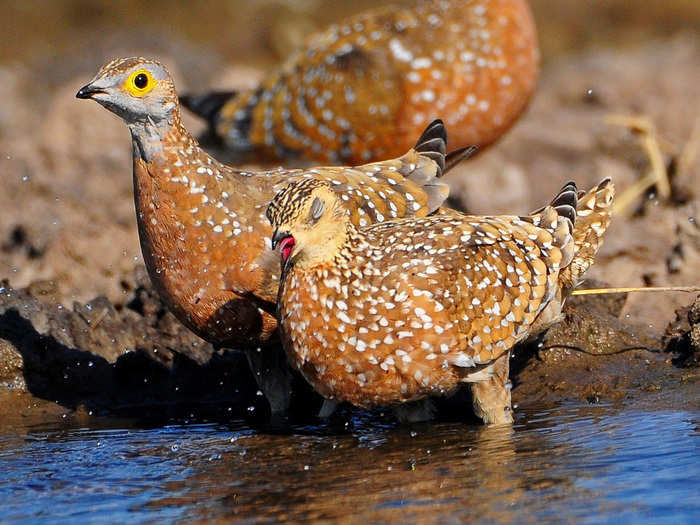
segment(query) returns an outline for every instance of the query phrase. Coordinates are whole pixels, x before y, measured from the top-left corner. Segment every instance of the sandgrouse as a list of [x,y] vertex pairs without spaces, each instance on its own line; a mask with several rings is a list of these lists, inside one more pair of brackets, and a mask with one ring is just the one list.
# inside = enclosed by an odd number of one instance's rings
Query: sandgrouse
[[476,414],[488,424],[512,422],[508,376],[510,348],[557,318],[566,295],[591,263],[610,218],[614,186],[606,179],[580,199],[575,185],[568,182],[548,206],[529,216],[472,216],[455,214],[393,220],[358,229],[349,219],[344,205],[325,181],[307,180],[292,183],[274,197],[266,213],[274,229],[273,245],[280,249],[283,266],[278,306],[281,338],[289,359],[317,391],[327,399],[350,402],[361,407],[395,405],[452,393],[461,383],[470,383]]
[[279,281],[279,257],[270,249],[271,230],[264,210],[276,192],[291,180],[304,179],[325,181],[348,212],[350,221],[360,226],[391,218],[424,216],[436,210],[448,195],[447,186],[435,179],[471,150],[461,150],[445,155],[445,128],[439,120],[431,124],[413,149],[400,158],[356,167],[326,167],[303,170],[242,171],[222,164],[206,153],[182,125],[175,86],[166,68],[158,62],[141,58],[124,58],[106,64],[92,80],[77,93],[78,98],[93,99],[123,119],[131,132],[133,148],[133,175],[138,228],[145,264],[156,289],[179,320],[203,338],[220,346],[245,349],[262,390],[267,395],[273,411],[284,412],[288,406],[291,380],[283,353],[277,343],[260,350],[267,341],[274,343],[277,325],[274,313]]
[[436,117],[444,118],[451,131],[451,144],[455,147],[474,145],[483,147],[493,142],[507,130],[524,110],[535,88],[539,64],[539,54],[533,17],[525,0],[432,0],[407,8],[391,6],[368,11],[313,36],[278,69],[269,75],[254,89],[237,93],[216,92],[204,95],[183,97],[183,104],[208,120],[214,134],[230,149],[239,152],[251,150],[270,156],[285,158],[297,156],[337,163],[356,163],[389,158],[406,152],[427,122]]

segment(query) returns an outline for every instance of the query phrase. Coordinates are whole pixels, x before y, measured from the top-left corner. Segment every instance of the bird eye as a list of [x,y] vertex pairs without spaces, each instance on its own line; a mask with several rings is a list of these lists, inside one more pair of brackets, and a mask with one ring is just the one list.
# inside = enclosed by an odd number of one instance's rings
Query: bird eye
[[148,83],[148,79],[147,75],[143,73],[138,73],[134,78],[133,82],[136,87],[140,89],[144,89],[147,85]]
[[144,95],[151,91],[155,87],[157,83],[150,73],[143,68],[132,73],[125,82],[124,89],[134,96],[139,97]]
[[316,196],[312,202],[310,210],[310,218],[312,222],[318,221],[323,214],[325,205],[323,201]]

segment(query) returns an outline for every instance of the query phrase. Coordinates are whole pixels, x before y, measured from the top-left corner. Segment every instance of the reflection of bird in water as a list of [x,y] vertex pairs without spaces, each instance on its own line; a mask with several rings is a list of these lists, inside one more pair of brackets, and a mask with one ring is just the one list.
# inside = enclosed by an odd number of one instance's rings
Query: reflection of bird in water
[[539,57],[533,17],[525,0],[431,0],[410,8],[386,7],[367,12],[313,36],[276,71],[266,77],[256,89],[237,93],[216,93],[183,97],[183,104],[208,120],[214,133],[231,149],[237,151],[254,150],[279,157],[297,156],[337,163],[356,163],[398,156],[408,149],[427,123],[436,117],[443,118],[451,131],[451,143],[454,147],[485,146],[493,142],[509,128],[523,111],[535,88]]
[[461,383],[470,383],[476,414],[487,423],[512,422],[510,386],[508,379],[510,349],[559,317],[564,300],[592,262],[610,219],[613,187],[608,178],[580,199],[575,183],[566,184],[549,205],[529,216],[472,216],[452,214],[389,221],[358,229],[350,220],[342,201],[327,182],[311,180],[293,182],[277,194],[266,211],[274,229],[273,246],[279,246],[284,266],[278,304],[281,337],[290,360],[318,392],[330,400],[347,401],[362,407],[399,405],[433,396],[451,395]]
[[353,168],[329,167],[305,170],[242,171],[221,164],[203,151],[181,123],[175,88],[165,67],[154,61],[128,57],[106,65],[93,80],[78,92],[78,98],[92,98],[124,119],[132,133],[136,207],[139,231],[145,262],[154,285],[168,306],[185,325],[210,342],[233,348],[250,348],[248,355],[262,389],[275,411],[283,411],[288,406],[291,377],[278,343],[259,351],[260,346],[275,339],[276,322],[274,312],[279,280],[279,257],[270,250],[271,229],[263,211],[278,188],[295,179],[327,181],[350,212],[349,219],[359,226],[390,218],[423,216],[436,210],[447,196],[447,187],[435,179],[467,152],[445,155],[445,127],[438,121],[429,126],[414,148],[399,158]]
[[[548,440],[545,433],[528,433],[523,437],[504,426],[466,428],[460,424],[442,424],[408,430],[390,429],[374,420],[364,421],[353,418],[351,433],[333,431],[330,437],[318,436],[318,430],[298,429],[291,435],[278,436],[260,432],[242,436],[233,444],[226,442],[226,451],[218,461],[209,461],[192,453],[191,468],[176,495],[154,505],[208,501],[201,517],[209,521],[235,513],[239,516],[255,516],[256,521],[274,520],[283,514],[288,521],[306,521],[322,516],[324,521],[364,520],[369,523],[496,522],[516,523],[524,510],[517,503],[541,496],[526,489],[553,478],[543,458],[556,444]],[[568,489],[567,480],[562,480],[562,491]],[[516,450],[517,445],[528,447],[525,451]],[[270,480],[274,480],[274,490],[270,490]]]

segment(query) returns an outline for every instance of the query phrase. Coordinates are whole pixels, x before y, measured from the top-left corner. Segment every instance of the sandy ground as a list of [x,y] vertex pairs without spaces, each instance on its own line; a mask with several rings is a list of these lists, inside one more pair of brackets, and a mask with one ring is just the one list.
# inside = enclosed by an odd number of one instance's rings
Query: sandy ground
[[[182,89],[253,84],[267,66],[276,38],[265,37],[267,61],[232,60],[224,53],[213,53],[202,43],[138,34],[132,39],[117,39],[113,30],[83,52],[54,57],[38,54],[24,62],[7,58],[0,62],[0,276],[7,280],[0,291],[0,389],[4,398],[29,392],[35,397],[0,404],[15,414],[18,407],[42,406],[46,400],[72,410],[116,413],[131,406],[210,404],[240,414],[260,404],[238,354],[216,354],[211,347],[185,330],[163,309],[144,276],[133,209],[129,137],[124,125],[97,105],[74,99],[74,94],[108,57],[136,53],[156,55],[167,63]],[[623,46],[570,50],[586,39],[575,31],[557,41],[556,32],[573,13],[561,8],[543,28],[545,63],[537,94],[527,114],[499,144],[451,172],[452,204],[475,213],[524,213],[545,203],[568,178],[585,188],[610,175],[620,194],[651,169],[637,134],[606,122],[608,115],[644,115],[655,126],[672,186],[671,200],[660,200],[653,192],[644,194],[614,220],[599,258],[588,277],[616,286],[700,285],[700,184],[700,154],[692,155],[694,127],[700,126],[700,39],[689,30],[697,28],[692,18],[684,28],[675,18],[664,25],[664,31],[647,31],[658,39],[628,37]],[[697,363],[699,314],[675,310],[694,302],[693,294],[621,295],[610,304],[596,300],[575,301],[562,325],[547,332],[542,342],[515,352],[515,402],[614,398],[658,384],[660,389],[681,382],[697,385]],[[577,346],[595,355],[549,347],[556,344]],[[539,21],[546,17],[545,8],[534,2]],[[615,351],[639,345],[655,350]],[[201,124],[188,117],[188,127],[201,130]],[[77,49],[71,40],[62,47]]]

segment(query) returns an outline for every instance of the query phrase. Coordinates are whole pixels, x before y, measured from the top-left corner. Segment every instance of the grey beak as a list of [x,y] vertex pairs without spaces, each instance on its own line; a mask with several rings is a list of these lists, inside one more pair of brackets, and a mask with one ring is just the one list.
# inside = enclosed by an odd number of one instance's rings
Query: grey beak
[[272,250],[275,250],[279,242],[285,238],[290,236],[291,235],[287,232],[280,232],[276,229],[272,237]]
[[76,94],[76,98],[83,99],[90,99],[95,95],[101,93],[105,93],[103,89],[96,88],[91,84],[87,84],[80,89]]

